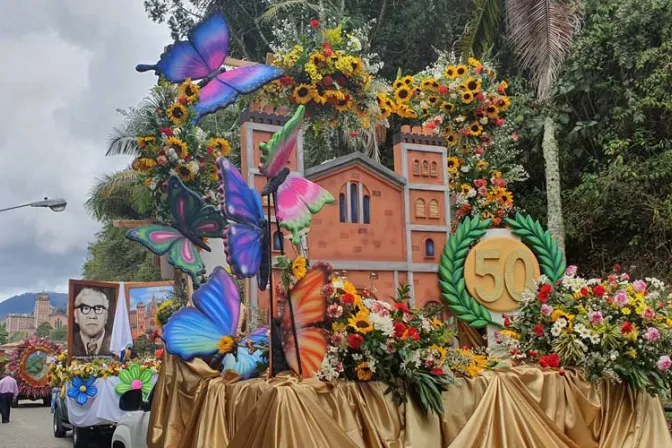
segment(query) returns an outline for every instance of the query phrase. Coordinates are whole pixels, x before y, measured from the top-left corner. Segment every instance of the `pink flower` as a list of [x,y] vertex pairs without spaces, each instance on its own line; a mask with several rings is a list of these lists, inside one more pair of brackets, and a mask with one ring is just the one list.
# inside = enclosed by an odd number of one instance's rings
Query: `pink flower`
[[669,356],[665,355],[660,357],[656,364],[658,369],[662,371],[666,371],[670,369],[671,366],[672,368],[672,361]]
[[566,275],[572,277],[576,275],[578,269],[576,265],[570,265],[566,270]]
[[478,188],[478,194],[483,197],[487,196],[487,194],[488,192],[486,187],[482,187]]
[[614,297],[614,302],[617,306],[621,307],[627,304],[628,302],[628,297],[626,292],[622,290],[619,290]]
[[541,307],[541,311],[542,315],[546,316],[550,316],[553,312],[554,311],[553,307],[547,304],[543,304]]
[[156,160],[158,165],[163,166],[168,162],[167,158],[165,156],[161,155],[159,155]]
[[341,373],[343,372],[344,368],[343,363],[341,362],[339,362],[333,365],[333,366],[336,372]]
[[660,338],[660,333],[656,328],[652,327],[648,327],[647,330],[643,336],[647,341],[651,342],[655,342],[659,340]]
[[343,307],[337,304],[333,304],[328,306],[327,310],[327,314],[330,318],[335,319],[337,319],[342,316],[343,312]]
[[484,154],[484,150],[483,147],[479,146],[478,146],[474,149],[474,153],[480,155]]
[[330,342],[332,346],[342,346],[345,341],[345,337],[343,333],[335,333],[330,337]]
[[645,282],[641,280],[637,280],[632,283],[632,285],[634,290],[638,293],[642,293],[646,290],[647,286]]
[[371,311],[376,314],[383,316],[388,316],[390,311],[381,303],[382,302],[377,301],[373,303],[371,307]]
[[475,187],[479,188],[487,186],[487,180],[485,179],[477,179],[473,181]]
[[449,89],[446,85],[440,85],[439,88],[438,92],[442,95],[444,95],[448,93]]
[[508,182],[504,179],[500,178],[497,178],[492,181],[492,182],[495,186],[500,187],[506,187],[507,183]]
[[644,320],[650,320],[654,319],[655,315],[655,312],[651,307],[647,307],[642,313],[641,315]]
[[392,339],[389,339],[386,345],[386,351],[388,354],[392,354],[396,352],[396,341]]
[[596,326],[601,324],[604,320],[602,313],[599,311],[591,311],[588,315],[589,321],[590,321],[592,325]]
[[330,283],[328,283],[323,286],[321,290],[321,295],[328,298],[332,296],[334,294],[335,290],[334,286]]
[[511,137],[513,141],[517,142],[519,139],[519,137],[517,133],[515,132],[513,133],[512,133]]

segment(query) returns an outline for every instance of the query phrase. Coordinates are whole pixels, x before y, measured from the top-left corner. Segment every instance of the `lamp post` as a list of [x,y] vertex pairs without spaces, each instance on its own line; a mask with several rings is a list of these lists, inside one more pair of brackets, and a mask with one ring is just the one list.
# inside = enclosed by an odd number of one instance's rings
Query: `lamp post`
[[3,212],[20,208],[27,207],[35,207],[48,208],[55,212],[61,212],[65,210],[67,203],[65,199],[49,199],[45,197],[44,200],[1,209],[0,208],[0,212]]

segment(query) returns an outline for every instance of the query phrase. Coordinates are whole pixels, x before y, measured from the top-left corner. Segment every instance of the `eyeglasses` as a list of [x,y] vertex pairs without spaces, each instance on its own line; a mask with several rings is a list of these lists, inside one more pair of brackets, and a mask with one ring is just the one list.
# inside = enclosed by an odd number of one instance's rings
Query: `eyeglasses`
[[80,305],[76,307],[76,308],[80,309],[81,313],[85,315],[91,314],[90,313],[92,309],[96,315],[102,315],[105,310],[106,312],[107,308],[101,305],[97,305],[92,307],[87,305]]

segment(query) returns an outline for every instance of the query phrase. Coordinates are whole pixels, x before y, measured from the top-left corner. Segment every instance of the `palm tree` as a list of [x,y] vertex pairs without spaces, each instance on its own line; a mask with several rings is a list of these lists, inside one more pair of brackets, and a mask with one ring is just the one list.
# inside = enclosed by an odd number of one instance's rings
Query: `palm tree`
[[98,221],[104,221],[114,219],[139,219],[148,218],[148,211],[150,210],[151,200],[148,189],[137,183],[137,173],[130,168],[115,173],[104,175],[98,178],[97,182],[91,190],[84,207]]
[[[513,47],[514,55],[521,69],[529,72],[537,90],[537,102],[550,104],[551,100],[551,90],[572,47],[573,39],[580,25],[581,13],[579,0],[476,0],[476,6],[472,23],[463,40],[463,53],[466,58],[472,51],[486,49],[494,40],[501,22],[502,5],[506,11],[507,33]],[[545,163],[548,227],[551,233],[563,251],[565,236],[561,197],[558,145],[555,137],[556,125],[553,117],[550,113],[545,117],[542,147]],[[478,42],[480,47],[476,48]]]

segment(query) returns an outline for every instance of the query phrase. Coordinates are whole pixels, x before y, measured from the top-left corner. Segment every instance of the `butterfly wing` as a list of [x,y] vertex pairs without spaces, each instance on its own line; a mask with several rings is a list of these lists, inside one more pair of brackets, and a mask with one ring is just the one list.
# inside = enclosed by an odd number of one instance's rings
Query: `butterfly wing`
[[280,222],[280,226],[288,230],[293,234],[293,244],[299,244],[302,231],[309,228],[312,220],[312,215],[317,213],[322,209],[325,204],[329,204],[334,202],[334,197],[327,191],[318,185],[296,174],[290,174],[285,181],[279,186],[277,194],[277,209],[276,217]]
[[163,255],[179,240],[187,240],[178,230],[171,227],[159,225],[149,225],[132,229],[125,235],[129,239],[141,243],[149,250],[156,255]]
[[196,246],[187,238],[183,238],[173,245],[171,247],[168,253],[168,262],[177,269],[190,275],[192,278],[194,285],[199,285],[200,282],[198,276],[206,272],[205,265],[202,260]]
[[234,274],[241,277],[254,277],[259,271],[263,254],[263,234],[259,229],[245,224],[231,223],[225,227],[224,234],[224,246],[227,262]]
[[[323,286],[328,283],[330,273],[329,268],[325,265],[317,265],[310,269],[306,274],[290,291],[290,296],[294,318],[294,326],[298,329],[322,322],[326,318],[327,300],[321,293]],[[291,332],[292,322],[289,306],[285,306],[282,317],[282,328],[284,332]]]
[[194,238],[194,243],[208,249],[206,245],[202,244],[200,237],[220,238],[224,225],[221,215],[215,207],[210,205],[205,205],[202,199],[198,194],[187,188],[177,176],[171,175],[168,182],[168,199],[173,217],[177,228],[182,230],[187,234],[184,236],[190,236]]
[[162,75],[171,82],[179,83],[188,78],[195,79],[201,79],[206,78],[221,67],[228,53],[229,31],[226,21],[221,13],[214,13],[205,19],[191,30],[188,37],[189,41],[181,41],[167,47],[156,65],[138,65],[135,69],[141,72],[151,70]]
[[269,179],[278,175],[282,169],[286,166],[295,147],[300,133],[301,126],[305,111],[305,107],[300,105],[292,118],[285,124],[281,130],[275,133],[268,143],[261,143],[259,146],[261,153],[261,161],[262,165],[260,169],[261,173]]
[[255,330],[241,340],[241,345],[247,345],[249,341],[249,343],[256,347],[268,346],[269,340],[269,329],[266,327],[260,327]]
[[185,307],[176,312],[168,321],[163,328],[163,337],[167,351],[187,361],[197,356],[207,356],[216,353],[218,349],[217,344],[222,336],[214,322],[207,317],[198,309],[190,307]]
[[265,220],[262,206],[260,198],[256,190],[249,187],[236,167],[227,158],[219,158],[217,161],[218,175],[220,180],[220,193],[222,198],[221,207],[222,214],[229,220],[240,223],[244,223],[255,226]]
[[[327,331],[321,328],[310,327],[296,330],[297,334],[296,340],[291,330],[284,333],[283,340],[283,348],[287,362],[292,371],[303,376],[305,378],[313,377],[319,369],[324,358],[327,352],[328,346]],[[301,368],[299,371],[299,365],[296,346],[298,342],[301,364]]]
[[238,94],[248,94],[254,92],[265,84],[281,77],[284,72],[280,69],[266,65],[249,65],[230,70],[219,74],[199,90],[199,100],[194,108],[199,117],[227,106],[232,103]]
[[237,352],[237,361],[233,354],[228,354],[224,357],[222,365],[223,367],[222,371],[232,370],[239,374],[242,380],[252,378],[258,370],[258,364],[267,364],[263,352],[257,350],[252,353],[251,354],[246,346],[239,346]]
[[209,277],[207,282],[194,292],[193,297],[194,306],[199,310],[207,317],[214,322],[221,334],[226,335],[234,335],[237,331],[240,318],[241,304],[239,293],[236,284],[224,268],[218,266]]

